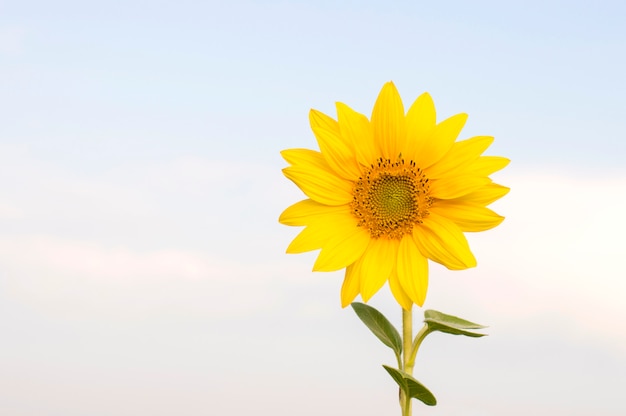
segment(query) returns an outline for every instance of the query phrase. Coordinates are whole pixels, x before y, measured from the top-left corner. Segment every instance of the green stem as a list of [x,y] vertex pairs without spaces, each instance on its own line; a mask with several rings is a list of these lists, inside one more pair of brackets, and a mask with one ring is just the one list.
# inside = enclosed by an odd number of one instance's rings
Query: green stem
[[[413,337],[412,334],[412,309],[408,310],[402,309],[403,335],[403,361],[401,370],[409,374],[412,374],[413,368],[413,364],[410,359],[414,362],[414,358],[412,342]],[[402,412],[402,416],[411,416],[412,412],[411,405],[411,399],[408,395],[401,391],[400,400]]]
[[[412,310],[407,311],[403,309],[403,336],[403,360],[402,365],[399,369],[412,376],[414,368],[417,353],[422,342],[430,332],[427,324],[424,325],[417,334],[414,340],[412,336]],[[400,403],[402,411],[402,416],[412,416],[411,398],[401,391],[400,396]]]
[[411,353],[409,358],[405,365],[407,366],[410,371],[404,370],[408,373],[412,375],[413,368],[415,363],[416,356],[419,348],[422,342],[429,333],[429,328],[426,323],[417,334],[415,338],[411,347]]

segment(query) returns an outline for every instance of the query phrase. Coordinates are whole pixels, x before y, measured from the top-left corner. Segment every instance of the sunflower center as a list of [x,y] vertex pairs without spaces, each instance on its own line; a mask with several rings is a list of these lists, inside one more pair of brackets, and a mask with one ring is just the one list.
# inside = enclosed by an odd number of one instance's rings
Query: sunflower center
[[379,158],[376,163],[367,168],[355,184],[351,206],[353,214],[359,220],[358,225],[367,228],[373,238],[385,236],[391,239],[400,239],[406,234],[411,233],[415,224],[421,223],[423,218],[429,215],[428,210],[432,203],[432,199],[429,195],[429,181],[413,161],[406,162],[400,157],[395,163],[388,159]]

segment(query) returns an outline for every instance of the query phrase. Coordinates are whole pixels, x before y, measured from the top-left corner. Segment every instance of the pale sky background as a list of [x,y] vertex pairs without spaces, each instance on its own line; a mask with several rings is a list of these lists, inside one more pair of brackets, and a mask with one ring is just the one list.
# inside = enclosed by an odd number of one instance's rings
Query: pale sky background
[[[415,374],[440,400],[435,408],[415,402],[415,415],[510,416],[626,415],[626,264],[626,3],[619,1],[314,1],[4,1],[0,1],[0,414],[9,416],[264,415],[280,416],[359,415],[398,415],[397,388],[380,364],[394,364],[394,358],[338,300],[343,273],[311,273],[315,254],[285,255],[285,248],[299,230],[277,224],[281,209],[303,198],[298,189],[281,175],[280,149],[317,146],[307,123],[311,106],[334,116],[334,101],[341,101],[368,115],[383,83],[393,79],[407,105],[425,90],[433,95],[440,119],[465,111],[470,118],[460,138],[493,134],[497,139],[487,153],[510,157],[512,164],[493,178],[513,190],[493,207],[508,219],[496,230],[468,236],[479,267],[458,273],[433,265],[426,306],[488,325],[489,338],[473,339],[437,334],[428,337],[418,357]],[[400,311],[385,287],[371,302],[399,325]]]

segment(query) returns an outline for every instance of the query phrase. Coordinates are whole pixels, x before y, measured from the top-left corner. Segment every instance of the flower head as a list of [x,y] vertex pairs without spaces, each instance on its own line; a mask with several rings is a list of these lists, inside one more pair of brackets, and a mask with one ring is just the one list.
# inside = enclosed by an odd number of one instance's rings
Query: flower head
[[393,83],[389,82],[383,86],[373,109],[371,120],[342,103],[337,103],[337,121],[315,110],[310,111],[310,124],[321,150],[291,149],[280,152],[290,166],[282,170],[284,175],[295,183],[308,198],[287,208],[278,219],[283,225],[306,226],[287,248],[289,254],[321,249],[313,267],[313,271],[333,271],[346,268],[341,294],[342,306],[347,306],[359,293],[366,303],[387,281],[395,298],[404,309],[410,309],[413,303],[423,306],[428,288],[428,258],[453,270],[475,267],[476,262],[463,233],[488,230],[500,224],[504,219],[486,206],[505,195],[509,189],[495,183],[487,176],[507,166],[509,160],[503,157],[481,156],[493,141],[492,137],[480,136],[457,142],[457,138],[467,119],[467,114],[458,114],[436,124],[435,106],[428,93],[421,94],[405,114],[402,101]]

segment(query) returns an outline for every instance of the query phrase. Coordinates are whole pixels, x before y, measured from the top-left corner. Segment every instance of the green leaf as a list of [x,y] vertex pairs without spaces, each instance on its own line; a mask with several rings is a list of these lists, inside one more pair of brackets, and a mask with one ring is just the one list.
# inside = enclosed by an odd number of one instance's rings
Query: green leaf
[[486,328],[487,327],[454,316],[445,314],[434,310],[426,310],[424,313],[425,318],[424,322],[426,322],[430,331],[437,331],[457,335],[463,335],[473,337],[481,337],[487,335],[469,330]]
[[404,392],[408,391],[408,386],[406,381],[403,376],[404,373],[403,372],[391,367],[384,365],[383,366],[385,369]]
[[422,384],[410,375],[406,373],[391,367],[383,365],[385,369],[404,392],[410,397],[422,401],[425,405],[433,406],[437,403],[436,399],[432,393]]
[[353,302],[351,305],[357,315],[362,321],[382,343],[394,350],[394,351],[398,357],[402,352],[402,340],[396,328],[389,322],[385,316],[373,307],[357,302]]

